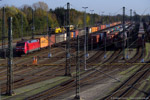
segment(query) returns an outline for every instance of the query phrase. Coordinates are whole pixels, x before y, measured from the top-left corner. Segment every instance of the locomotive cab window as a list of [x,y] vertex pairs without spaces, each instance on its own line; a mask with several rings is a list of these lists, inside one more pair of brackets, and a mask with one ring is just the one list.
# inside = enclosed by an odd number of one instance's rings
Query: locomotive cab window
[[26,44],[24,43],[17,43],[16,47],[17,46],[24,46]]

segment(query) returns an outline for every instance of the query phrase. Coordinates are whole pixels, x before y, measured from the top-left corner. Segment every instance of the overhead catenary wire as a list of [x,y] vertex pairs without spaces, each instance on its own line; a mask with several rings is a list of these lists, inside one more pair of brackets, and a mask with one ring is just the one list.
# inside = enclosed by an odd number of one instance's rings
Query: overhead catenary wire
[[118,9],[115,13],[112,13],[112,15],[114,15],[118,14],[119,11],[122,11],[123,8]]

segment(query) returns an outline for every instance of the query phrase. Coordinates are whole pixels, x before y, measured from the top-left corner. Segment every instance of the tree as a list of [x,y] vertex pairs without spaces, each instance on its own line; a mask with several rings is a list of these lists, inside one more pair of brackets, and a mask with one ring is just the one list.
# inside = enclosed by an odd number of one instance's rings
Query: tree
[[42,2],[37,2],[39,3],[35,3],[34,2],[33,7],[35,10],[40,9],[44,11],[48,11],[48,5],[46,3]]

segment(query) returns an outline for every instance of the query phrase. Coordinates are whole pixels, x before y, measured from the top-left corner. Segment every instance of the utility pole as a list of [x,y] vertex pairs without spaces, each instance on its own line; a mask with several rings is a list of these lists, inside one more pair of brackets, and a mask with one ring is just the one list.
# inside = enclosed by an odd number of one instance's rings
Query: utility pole
[[66,24],[65,25],[66,19],[66,10],[64,10],[64,14],[63,19],[64,19],[63,24],[64,28]]
[[95,10],[90,10],[91,12],[91,28],[93,25],[93,11]]
[[130,9],[130,21],[132,24],[132,9]]
[[89,57],[88,50],[88,39],[89,31],[89,27],[86,27],[86,57]]
[[66,50],[67,50],[66,53],[66,65],[65,72],[65,76],[71,76],[70,70],[71,64],[70,66],[71,61],[70,56],[70,14],[69,16],[70,12],[70,3],[67,3],[67,37]]
[[[129,40],[130,36],[128,36],[127,37],[127,54],[126,59],[129,59],[129,53],[128,55],[129,51],[129,46],[128,48],[129,44]],[[130,30],[129,29],[129,34],[128,35],[130,34]]]
[[49,26],[48,17],[48,10],[47,12],[47,35],[48,37],[48,33],[52,30],[50,28],[49,30]]
[[6,54],[5,41],[5,37],[6,39],[5,34],[5,7],[3,7],[2,21],[2,48],[3,54],[3,58],[6,58]]
[[86,65],[86,60],[87,56],[86,49],[86,9],[89,7],[83,7],[81,8],[85,9],[84,16],[84,26],[85,32],[85,36],[84,40],[85,38],[84,43],[84,66],[85,70],[87,70]]
[[12,93],[13,89],[12,91],[13,87],[12,88],[13,84],[13,68],[12,70],[13,62],[13,52],[12,39],[13,41],[12,36],[12,17],[9,17],[8,21],[9,23],[8,36],[8,46],[9,56],[8,61],[7,74],[7,92],[6,93],[11,96],[12,94]]
[[123,7],[123,60],[125,60],[125,7]]
[[111,23],[110,20],[110,12],[109,15],[109,25]]
[[106,52],[106,32],[104,32],[105,44],[105,52],[104,59],[107,57]]
[[[128,49],[129,44],[130,34],[130,29],[129,31],[129,35],[128,33],[129,36],[127,36],[127,54],[126,59],[129,59],[129,53],[128,55],[129,51],[129,47]],[[130,9],[130,21],[132,24],[132,9]]]
[[142,40],[143,44],[142,53],[142,57],[143,57],[141,62],[144,63],[144,40],[145,36],[146,35],[142,34]]
[[23,41],[23,14],[21,14],[21,38]]
[[93,50],[93,37],[91,37],[91,50]]
[[32,39],[34,39],[34,29],[35,31],[34,22],[34,10],[32,8]]
[[65,15],[64,26],[67,26],[67,10],[65,10],[65,14],[64,17]]
[[103,23],[104,19],[103,21],[104,17],[103,14],[104,12],[102,10],[102,17],[101,20],[103,25]]
[[49,47],[49,51],[48,58],[52,57],[51,50],[51,27],[49,27],[48,32],[48,39]]
[[2,100],[1,97],[1,93],[2,95],[1,90],[1,81],[0,83],[0,100]]
[[80,93],[79,95],[80,91],[80,64],[79,51],[80,50],[79,47],[80,47],[79,44],[79,36],[77,36],[77,52],[76,56],[77,54],[76,59],[76,94],[75,99],[79,99],[80,100]]

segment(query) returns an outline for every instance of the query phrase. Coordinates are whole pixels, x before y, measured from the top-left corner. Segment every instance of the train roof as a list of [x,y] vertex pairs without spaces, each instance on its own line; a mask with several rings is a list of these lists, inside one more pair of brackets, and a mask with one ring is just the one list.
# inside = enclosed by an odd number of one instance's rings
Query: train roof
[[38,42],[39,39],[31,39],[29,40],[25,39],[17,42],[18,43],[22,43],[26,42],[30,43],[34,42]]

